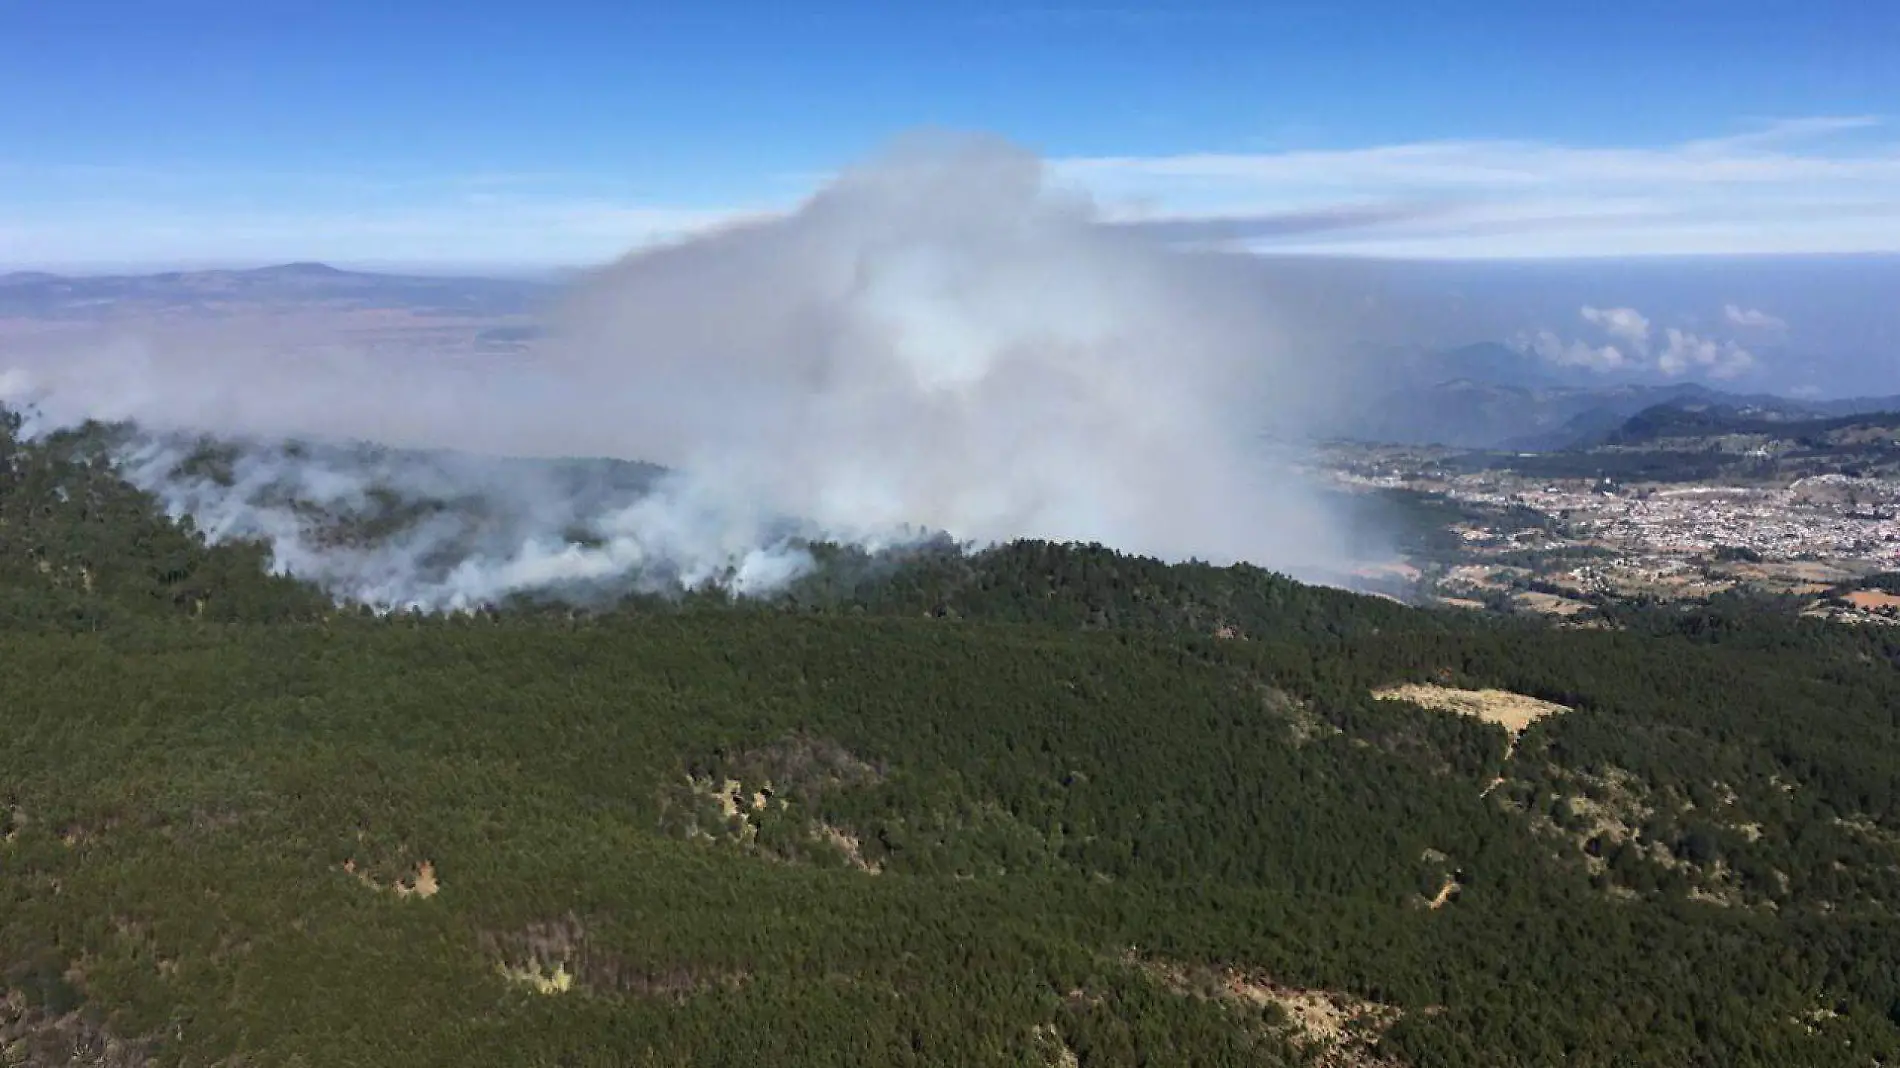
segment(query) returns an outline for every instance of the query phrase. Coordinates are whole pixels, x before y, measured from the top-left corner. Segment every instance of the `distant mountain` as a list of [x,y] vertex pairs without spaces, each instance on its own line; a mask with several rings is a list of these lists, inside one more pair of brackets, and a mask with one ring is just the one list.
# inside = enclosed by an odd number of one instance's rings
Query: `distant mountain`
[[1522,451],[1554,451],[1594,446],[1641,412],[1662,405],[1718,407],[1763,420],[1802,420],[1900,409],[1900,397],[1862,397],[1817,402],[1759,393],[1731,393],[1694,382],[1604,384],[1591,372],[1558,369],[1502,344],[1482,343],[1439,351],[1392,351],[1375,355],[1361,363],[1357,405],[1346,416],[1340,435],[1369,441]]
[[302,262],[245,270],[205,270],[136,275],[66,276],[33,271],[0,276],[0,315],[42,319],[93,319],[120,314],[188,310],[215,313],[245,306],[296,303],[303,305],[341,305],[354,308],[396,308],[444,314],[477,315],[518,314],[532,310],[552,289],[547,284],[528,280],[402,275],[343,270],[321,263]]
[[41,283],[59,281],[60,276],[44,272],[22,271],[0,274],[0,288],[15,286],[23,286]]
[[[1634,386],[1595,391],[1600,401],[1550,432],[1528,435],[1505,443],[1507,447],[1524,451],[1551,451],[1592,447],[1621,430],[1628,420],[1644,412],[1661,410],[1692,411],[1716,409],[1741,413],[1750,418],[1766,420],[1803,420],[1826,414],[1808,402],[1766,394],[1733,394],[1692,383],[1663,387]],[[1878,400],[1868,399],[1866,407],[1851,407],[1852,411],[1878,410]]]
[[299,262],[256,269],[250,273],[257,275],[272,275],[280,277],[333,277],[348,273],[329,265],[318,262]]
[[1822,415],[1839,416],[1856,415],[1877,412],[1900,412],[1900,394],[1885,396],[1861,397],[1824,401],[1802,402],[1813,411]]
[[1692,383],[1667,386],[1626,385],[1592,388],[1568,386],[1530,387],[1463,378],[1429,385],[1405,387],[1381,396],[1350,420],[1347,436],[1379,442],[1538,451],[1564,448],[1579,439],[1612,429],[1643,409],[1673,399],[1712,393]]
[[1494,342],[1483,342],[1440,351],[1423,353],[1414,358],[1407,370],[1408,378],[1432,384],[1450,383],[1465,380],[1501,386],[1531,389],[1580,384],[1576,377],[1509,346]]

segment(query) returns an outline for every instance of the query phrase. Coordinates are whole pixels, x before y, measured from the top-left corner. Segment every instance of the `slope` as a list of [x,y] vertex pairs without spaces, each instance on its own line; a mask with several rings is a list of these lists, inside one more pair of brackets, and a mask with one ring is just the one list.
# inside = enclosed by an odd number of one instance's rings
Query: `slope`
[[[1636,613],[1594,633],[1464,621],[1237,568],[1171,567],[1094,548],[1026,543],[969,558],[943,549],[895,559],[835,554],[811,581],[774,602],[635,599],[609,611],[366,618],[239,565],[253,549],[206,547],[137,507],[105,467],[0,487],[5,515],[47,537],[74,532],[96,499],[122,500],[82,555],[96,578],[62,586],[34,565],[6,572],[17,610],[0,629],[0,956],[10,1057],[63,1064],[82,1048],[129,1063],[754,1064],[788,1055],[813,1063],[1847,1064],[1900,1055],[1899,866],[1900,688],[1892,639],[1720,605],[1692,614]],[[1482,721],[1374,696],[1404,682],[1511,691],[1566,707],[1516,738]],[[221,615],[179,600],[150,553],[171,539]],[[8,469],[34,471],[40,447],[20,446]]]

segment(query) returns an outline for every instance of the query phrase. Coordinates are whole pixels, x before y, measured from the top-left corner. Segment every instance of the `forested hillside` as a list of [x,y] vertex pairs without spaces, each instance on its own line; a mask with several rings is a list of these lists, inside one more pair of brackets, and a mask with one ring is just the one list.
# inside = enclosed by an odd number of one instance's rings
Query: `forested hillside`
[[969,556],[944,545],[878,556],[821,546],[819,570],[772,599],[632,597],[590,612],[538,603],[439,617],[365,614],[268,570],[261,546],[208,546],[82,450],[15,441],[0,438],[0,1049],[5,1064],[442,1065],[1871,1065],[1900,1059],[1900,647],[1886,629],[1831,627],[1743,599],[1682,611],[1626,610],[1591,630],[1410,609],[1241,567],[1168,566],[1095,547],[1020,543]]

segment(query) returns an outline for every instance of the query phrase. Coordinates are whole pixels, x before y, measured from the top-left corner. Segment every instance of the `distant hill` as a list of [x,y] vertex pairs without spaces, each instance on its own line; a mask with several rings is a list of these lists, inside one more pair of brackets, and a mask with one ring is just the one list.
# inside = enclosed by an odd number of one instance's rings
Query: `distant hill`
[[1685,405],[1664,403],[1641,411],[1602,437],[1598,444],[1606,446],[1646,445],[1665,440],[1700,440],[1733,437],[1764,438],[1807,449],[1861,446],[1876,438],[1891,437],[1891,431],[1900,426],[1900,403],[1890,410],[1821,417],[1795,415],[1784,411],[1726,404]]
[[1537,452],[1475,451],[1457,462],[1469,469],[1506,467],[1524,476],[1558,478],[1608,478],[1624,481],[1685,483],[1713,481],[1787,485],[1797,480],[1824,475],[1890,478],[1900,474],[1900,409],[1841,416],[1814,417],[1752,405],[1712,402],[1668,402],[1654,405],[1567,448]]
[[1645,408],[1677,398],[1703,396],[1713,392],[1692,384],[1661,386],[1626,385],[1601,388],[1520,386],[1464,378],[1395,390],[1369,403],[1349,424],[1348,437],[1381,442],[1538,451],[1563,448],[1581,438],[1608,430]]
[[1900,395],[1886,395],[1888,396],[1858,397],[1825,401],[1804,402],[1807,408],[1819,414],[1838,416],[1855,415],[1880,412],[1900,412]]
[[528,280],[388,274],[345,270],[319,263],[302,262],[244,270],[201,270],[138,275],[69,276],[30,271],[0,276],[0,316],[87,320],[128,311],[141,312],[186,310],[215,311],[235,305],[269,305],[293,302],[302,305],[340,304],[352,308],[390,307],[468,315],[519,314],[533,309],[552,289],[547,284]]
[[1418,353],[1406,361],[1405,377],[1421,383],[1440,384],[1467,380],[1507,387],[1533,389],[1582,384],[1576,374],[1566,374],[1549,364],[1503,344],[1492,342],[1482,342],[1450,349]]
[[1731,393],[1695,382],[1602,384],[1596,378],[1558,372],[1502,344],[1486,343],[1437,352],[1385,354],[1370,362],[1359,389],[1363,402],[1343,420],[1341,435],[1368,441],[1519,451],[1558,451],[1599,445],[1641,412],[1666,404],[1688,411],[1711,406],[1761,420],[1805,420],[1900,409],[1900,397],[1862,397],[1820,401],[1761,394]]
[[[1848,415],[1900,408],[1900,398],[1859,398],[1826,402],[1812,402],[1764,394],[1733,394],[1692,384],[1682,386],[1645,389],[1638,387],[1614,391],[1604,402],[1581,413],[1553,432],[1514,441],[1509,445],[1532,452],[1592,447],[1604,442],[1641,414],[1664,409],[1682,413],[1709,412],[1727,413],[1734,418],[1769,423],[1795,422],[1836,415]],[[1631,412],[1632,404],[1643,405]]]

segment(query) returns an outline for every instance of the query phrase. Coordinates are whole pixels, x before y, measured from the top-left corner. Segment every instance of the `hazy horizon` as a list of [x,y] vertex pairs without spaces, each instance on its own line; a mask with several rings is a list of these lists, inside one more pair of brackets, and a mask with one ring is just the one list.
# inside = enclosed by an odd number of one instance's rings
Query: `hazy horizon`
[[[1516,346],[1556,380],[1571,384],[1695,381],[1733,392],[1782,392],[1796,397],[1831,398],[1900,393],[1900,307],[1884,296],[1900,290],[1900,253],[1691,255],[1480,260],[1238,252],[1235,256],[1259,267],[1260,300],[1271,302],[1289,287],[1334,310],[1356,332],[1339,343],[1426,351],[1489,342]],[[544,287],[550,294],[611,266],[611,262],[508,270],[492,265],[335,262],[288,256],[265,261],[210,264],[128,265],[88,272],[5,270],[0,277],[48,272],[72,279],[141,278],[177,272],[256,270],[310,263],[383,276],[519,282]]]

